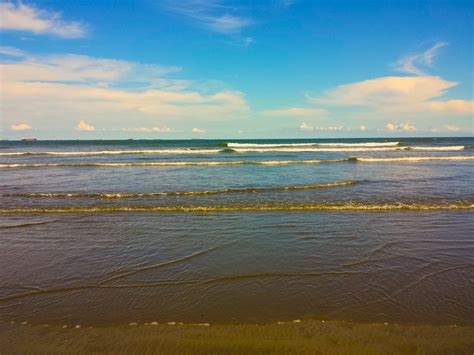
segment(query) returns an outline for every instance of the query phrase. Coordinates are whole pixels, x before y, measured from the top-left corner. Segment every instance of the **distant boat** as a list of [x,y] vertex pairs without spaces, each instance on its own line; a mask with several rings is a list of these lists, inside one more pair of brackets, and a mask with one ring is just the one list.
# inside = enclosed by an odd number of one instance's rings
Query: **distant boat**
[[26,142],[36,142],[37,140],[37,138],[22,138],[21,141]]

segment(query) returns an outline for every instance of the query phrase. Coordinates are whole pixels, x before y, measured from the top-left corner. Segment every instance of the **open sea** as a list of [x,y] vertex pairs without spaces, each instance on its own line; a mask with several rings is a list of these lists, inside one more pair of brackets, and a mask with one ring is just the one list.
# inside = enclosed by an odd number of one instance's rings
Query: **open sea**
[[474,325],[474,138],[401,138],[397,139],[282,140],[156,140],[0,142],[0,320],[31,323],[108,325],[135,322],[179,322],[256,323],[309,318],[409,324],[445,324]]

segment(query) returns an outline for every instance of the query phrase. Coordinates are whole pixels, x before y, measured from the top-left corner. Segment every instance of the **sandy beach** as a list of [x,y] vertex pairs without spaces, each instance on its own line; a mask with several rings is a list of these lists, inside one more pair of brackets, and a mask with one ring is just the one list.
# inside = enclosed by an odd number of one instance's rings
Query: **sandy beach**
[[0,353],[5,354],[31,353],[38,354],[82,354],[101,353],[106,354],[129,353],[158,353],[175,354],[198,353],[233,353],[260,354],[275,353],[298,354],[447,354],[471,354],[474,350],[474,326],[414,326],[387,324],[367,324],[337,321],[303,320],[294,321],[266,324],[229,325],[172,323],[166,324],[153,322],[141,324],[131,323],[127,325],[91,327],[77,325],[55,326],[5,323],[0,325]]

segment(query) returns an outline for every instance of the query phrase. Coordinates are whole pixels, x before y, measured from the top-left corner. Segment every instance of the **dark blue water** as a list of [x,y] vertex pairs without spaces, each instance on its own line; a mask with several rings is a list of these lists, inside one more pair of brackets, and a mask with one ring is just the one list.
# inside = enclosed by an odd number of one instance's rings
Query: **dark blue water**
[[467,138],[407,139],[282,140],[225,141],[221,140],[164,141],[158,140],[0,142],[0,320],[11,321],[101,324],[146,321],[260,322],[308,317],[429,324],[474,324],[474,280],[473,195],[474,139]]

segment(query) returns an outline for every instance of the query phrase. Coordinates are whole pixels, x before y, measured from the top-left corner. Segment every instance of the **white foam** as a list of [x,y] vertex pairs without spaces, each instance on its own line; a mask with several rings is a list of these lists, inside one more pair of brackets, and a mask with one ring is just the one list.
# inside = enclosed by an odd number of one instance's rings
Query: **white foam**
[[215,166],[238,165],[278,165],[301,164],[311,164],[330,163],[347,162],[351,161],[356,162],[408,162],[431,161],[463,161],[474,160],[474,156],[428,156],[408,157],[364,157],[320,160],[270,160],[248,161],[171,161],[163,162],[123,163],[44,163],[22,164],[0,164],[0,168],[19,168],[52,167],[136,167],[185,166]]
[[4,152],[0,153],[0,156],[11,156],[34,155],[47,155],[70,156],[95,155],[109,155],[132,154],[208,154],[217,153],[221,150],[217,149],[197,149],[182,148],[178,149],[171,149],[149,150],[114,150],[92,151],[73,151],[69,152],[65,151],[22,152]]
[[290,146],[299,147],[312,146],[316,146],[319,144],[315,143],[290,143],[272,144],[268,144],[248,143],[227,143],[227,146],[231,148],[236,147],[236,148],[240,147],[244,148],[251,147],[262,147],[262,148],[266,147],[270,148],[277,147],[292,147]]
[[[413,147],[381,146],[371,145],[372,143],[350,144],[345,145],[336,143],[327,143],[328,147],[312,144],[303,144],[285,145],[271,144],[265,145],[239,144],[240,149],[233,145],[232,151],[239,153],[261,153],[284,152],[363,152],[367,151],[373,152],[403,150],[436,151],[457,151],[464,150],[465,146],[417,146]],[[226,150],[216,149],[198,149],[181,148],[177,149],[141,150],[114,150],[92,151],[48,151],[26,152],[1,152],[0,156],[15,156],[38,155],[69,156],[111,155],[148,154],[212,154],[224,152]],[[393,145],[399,142],[391,142],[390,145]],[[388,145],[388,143],[383,144]]]
[[259,148],[259,147],[263,148],[268,147],[268,148],[279,147],[295,147],[316,146],[353,147],[374,147],[391,146],[395,146],[399,145],[399,141],[395,142],[376,142],[354,143],[291,143],[269,144],[247,143],[227,143],[227,147],[244,148],[253,148],[251,147]]
[[434,147],[430,147],[426,146],[424,147],[356,147],[325,148],[313,147],[315,148],[303,148],[286,147],[278,148],[233,148],[234,151],[238,153],[259,153],[282,152],[379,152],[388,151],[409,150],[432,151],[459,151],[464,149],[464,146],[456,146]]
[[340,162],[348,160],[346,159],[337,159],[333,160],[292,160],[260,161],[195,161],[197,162],[189,161],[160,162],[128,163],[33,163],[31,164],[27,163],[23,164],[19,163],[15,164],[0,164],[0,168],[17,168],[40,167],[142,167],[165,166],[210,166],[233,165],[253,164],[256,165],[276,165],[299,164],[301,163],[312,164],[328,162]]
[[430,161],[441,161],[446,160],[455,161],[474,160],[474,156],[424,156],[422,157],[384,157],[380,158],[364,157],[357,158],[357,162],[409,162]]
[[448,146],[438,147],[424,146],[426,147],[421,146],[419,147],[408,147],[413,150],[428,151],[457,151],[464,150],[465,148],[465,146]]
[[395,142],[375,142],[355,143],[319,143],[318,146],[322,146],[349,147],[371,147],[392,146],[398,146],[399,142],[397,141]]

